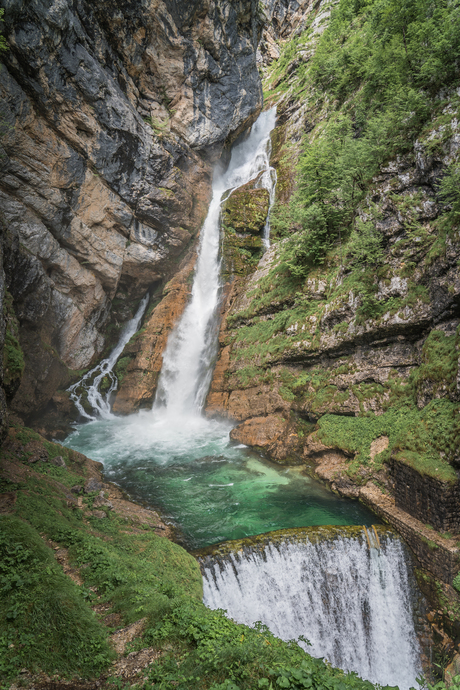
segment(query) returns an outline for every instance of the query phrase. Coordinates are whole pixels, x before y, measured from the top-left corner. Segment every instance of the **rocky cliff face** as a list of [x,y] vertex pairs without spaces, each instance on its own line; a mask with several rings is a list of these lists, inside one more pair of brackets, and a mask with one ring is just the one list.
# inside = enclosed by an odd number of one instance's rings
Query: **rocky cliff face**
[[101,0],[76,2],[41,0],[27,4],[19,0],[2,0],[5,11],[4,32],[9,45],[0,73],[2,139],[0,207],[5,226],[4,261],[6,280],[20,324],[20,339],[27,365],[20,387],[11,404],[12,410],[28,422],[43,410],[56,389],[69,382],[69,371],[85,368],[103,351],[109,319],[115,327],[129,316],[137,301],[150,286],[164,281],[199,230],[209,198],[211,166],[228,143],[254,118],[261,106],[261,88],[254,55],[259,31],[256,8],[251,0],[177,2],[173,0],[118,0],[109,6]]
[[[319,12],[315,19],[318,27],[324,17],[320,7],[324,4],[321,0],[262,0],[264,14],[267,19],[258,48],[258,62],[268,66],[274,60],[280,57],[280,41],[286,40],[302,33],[306,26],[311,20],[312,14]],[[329,15],[330,8],[326,11]]]
[[[0,240],[0,352],[3,354],[5,339],[5,319],[3,313],[5,294],[5,280],[2,263],[3,251],[2,243]],[[0,359],[0,442],[3,441],[7,431],[6,416],[6,399],[3,385],[4,373],[3,356]]]

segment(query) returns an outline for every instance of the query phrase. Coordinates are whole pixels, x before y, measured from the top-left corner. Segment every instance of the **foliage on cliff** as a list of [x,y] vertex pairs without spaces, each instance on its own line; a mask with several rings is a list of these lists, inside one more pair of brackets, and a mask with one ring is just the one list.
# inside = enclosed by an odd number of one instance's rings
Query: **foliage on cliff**
[[[236,302],[227,320],[226,345],[230,345],[230,363],[223,389],[229,414],[243,420],[243,405],[234,404],[237,390],[249,410],[257,404],[258,414],[275,414],[317,422],[322,441],[354,458],[348,472],[363,481],[393,455],[425,474],[456,482],[455,468],[460,461],[456,440],[460,431],[458,267],[460,263],[458,133],[460,38],[460,7],[451,1],[413,0],[404,4],[387,0],[342,0],[338,3],[323,2],[312,11],[307,27],[280,45],[280,57],[265,70],[265,95],[279,106],[280,123],[273,139],[278,175],[277,199],[271,218],[273,248],[270,255],[246,285],[246,294]],[[389,436],[389,449],[370,460],[371,442],[381,435]],[[265,407],[250,396],[257,385],[266,402]]]
[[[7,50],[7,44],[5,39],[1,33],[0,31],[0,55],[2,53],[1,52]],[[0,28],[1,30],[1,25],[3,22],[4,9],[0,7]]]
[[[307,275],[310,266],[324,263],[327,253],[342,235],[355,231],[353,242],[355,249],[361,245],[368,264],[378,265],[381,254],[373,255],[373,247],[379,247],[379,237],[371,238],[369,227],[355,222],[359,205],[366,195],[373,177],[385,161],[410,151],[416,138],[423,133],[423,129],[446,105],[446,93],[457,86],[460,57],[460,8],[449,1],[415,0],[402,4],[398,2],[342,0],[332,12],[330,24],[324,33],[310,62],[297,70],[296,96],[308,89],[308,97],[327,109],[327,116],[311,136],[307,136],[299,163],[297,191],[291,200],[288,219],[302,229],[287,242],[285,260],[293,275]],[[455,164],[442,186],[445,197],[453,202],[458,196],[458,168]],[[281,215],[281,226],[286,227],[286,209]]]

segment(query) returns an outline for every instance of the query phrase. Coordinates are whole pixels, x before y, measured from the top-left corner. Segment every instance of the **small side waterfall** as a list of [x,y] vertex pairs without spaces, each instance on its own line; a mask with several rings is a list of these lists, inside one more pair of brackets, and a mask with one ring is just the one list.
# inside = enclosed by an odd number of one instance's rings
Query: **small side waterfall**
[[[265,154],[264,171],[260,177],[256,184],[256,188],[265,188],[269,193],[269,208],[265,224],[263,235],[263,241],[266,250],[270,247],[270,213],[275,200],[275,196],[277,180],[277,174],[276,169],[270,166],[270,159],[272,150],[272,146],[270,137],[267,137],[264,153]],[[273,118],[273,122],[270,131],[274,128],[276,119],[276,111],[274,107],[271,111],[267,111],[267,115]]]
[[402,690],[416,686],[416,678],[421,672],[419,647],[414,629],[410,575],[403,546],[399,539],[385,538],[380,548],[370,548],[363,534],[361,539],[340,537],[330,541],[291,543],[283,542],[277,546],[267,545],[261,550],[253,550],[243,555],[237,553],[211,565],[205,562],[204,579],[204,603],[211,608],[226,609],[230,617],[239,622],[251,625],[257,621],[263,622],[278,636],[286,640],[305,636],[312,644],[305,649],[314,656],[324,657],[334,666],[356,672],[362,677],[383,685],[396,685]]
[[[268,189],[273,203],[275,177],[269,163],[270,151],[270,132],[275,127],[276,109],[272,108],[259,116],[247,138],[233,148],[229,166],[224,174],[215,173],[213,184],[213,194],[208,214],[202,229],[196,270],[191,299],[178,325],[169,337],[164,357],[154,406],[155,410],[165,409],[168,416],[177,418],[189,413],[199,413],[202,409],[212,376],[212,365],[217,352],[217,309],[220,291],[220,212],[223,197],[228,198],[232,191],[259,176],[258,185]],[[265,244],[268,244],[269,225],[267,218]]]
[[[96,417],[88,413],[84,408],[82,402],[83,390],[87,395],[87,400],[97,415],[106,419],[112,417],[110,406],[111,394],[116,390],[118,383],[117,378],[113,371],[114,367],[124,348],[131,338],[137,331],[149,300],[148,292],[141,301],[133,318],[127,322],[121,332],[118,343],[107,358],[103,360],[95,367],[88,372],[76,383],[69,388],[71,398],[83,418],[94,421]],[[101,383],[106,376],[109,380],[109,386],[105,392],[100,391]]]

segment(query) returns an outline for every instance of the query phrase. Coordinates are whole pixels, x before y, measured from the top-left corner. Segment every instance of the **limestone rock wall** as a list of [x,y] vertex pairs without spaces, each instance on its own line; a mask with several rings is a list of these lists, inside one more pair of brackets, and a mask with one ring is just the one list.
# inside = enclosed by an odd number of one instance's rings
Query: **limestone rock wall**
[[201,227],[210,193],[211,166],[231,140],[256,117],[263,98],[254,54],[260,27],[252,0],[213,1],[143,0],[75,0],[1,0],[5,13],[4,33],[9,45],[0,70],[0,112],[2,132],[0,158],[0,211],[5,222],[5,275],[20,324],[21,340],[27,361],[22,383],[11,409],[25,420],[41,412],[56,389],[68,383],[68,371],[86,368],[102,351],[113,301],[134,305],[150,286],[167,279]]
[[[263,11],[266,18],[266,23],[263,30],[258,50],[258,61],[266,65],[279,57],[279,41],[301,33],[312,13],[316,14],[315,21],[318,28],[326,15],[322,10],[323,0],[262,0]],[[301,61],[302,55],[298,59]]]

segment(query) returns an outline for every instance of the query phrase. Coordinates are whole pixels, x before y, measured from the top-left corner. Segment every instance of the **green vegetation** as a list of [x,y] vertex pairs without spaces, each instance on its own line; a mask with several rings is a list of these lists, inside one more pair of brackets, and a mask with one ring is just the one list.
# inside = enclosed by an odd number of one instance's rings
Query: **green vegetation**
[[[430,151],[440,148],[451,133],[450,122],[454,115],[444,114],[445,103],[439,89],[453,89],[458,83],[458,62],[460,54],[460,9],[448,1],[416,0],[403,4],[390,0],[342,0],[332,11],[330,23],[318,41],[313,58],[297,67],[293,80],[291,65],[308,40],[310,29],[288,42],[268,78],[268,82],[292,91],[297,98],[308,98],[313,116],[320,121],[305,138],[298,168],[297,188],[288,206],[277,204],[271,217],[276,233],[290,237],[284,248],[284,259],[293,276],[305,276],[312,266],[324,264],[331,249],[353,235],[351,258],[355,260],[365,255],[367,264],[378,265],[381,258],[381,240],[366,223],[356,224],[357,213],[380,166],[394,156],[409,153],[416,138],[421,137]],[[451,220],[459,220],[458,165],[454,162],[440,185],[440,193],[452,205]],[[437,118],[441,133],[440,138],[432,135],[432,121]]]
[[381,436],[389,436],[389,448],[374,458],[373,469],[379,469],[382,462],[392,455],[406,464],[410,465],[420,473],[448,482],[457,482],[457,474],[448,462],[441,458],[440,453],[452,455],[456,450],[456,440],[460,431],[460,422],[455,405],[445,400],[433,401],[420,412],[415,406],[404,406],[400,408],[391,408],[381,415],[370,414],[366,416],[354,418],[335,415],[324,415],[319,421],[319,436],[324,443],[337,446],[352,454],[357,454],[348,471],[353,475],[357,475],[361,467],[370,465],[370,447],[373,440]]
[[454,588],[457,592],[460,592],[460,572],[454,579],[452,584]]
[[[144,121],[150,126],[155,136],[161,139],[169,134],[170,130],[170,125],[169,118],[164,120],[158,118],[152,117],[143,117]],[[170,190],[164,190],[166,191],[170,193]]]
[[[1,31],[0,33],[0,53],[6,50],[7,50],[8,46],[5,39],[1,34]],[[0,29],[1,27],[2,22],[3,24],[4,9],[0,7]]]
[[332,668],[322,660],[309,657],[295,641],[283,642],[274,636],[260,623],[251,628],[236,624],[226,618],[223,611],[213,611],[193,602],[184,602],[155,628],[147,632],[146,637],[148,641],[168,640],[175,648],[175,652],[165,656],[152,669],[148,677],[160,689],[169,690],[175,687],[179,690],[245,690],[285,688],[295,690],[303,688],[314,688],[328,690],[345,690],[350,687],[358,690],[373,689],[373,684],[359,679],[355,673],[348,673]]
[[262,235],[268,210],[268,192],[264,189],[254,189],[247,185],[233,192],[222,205],[222,215],[223,245],[222,249],[223,257],[223,274],[236,275],[245,275],[254,270],[262,254],[263,243]]
[[458,222],[460,214],[460,168],[457,163],[451,163],[440,183],[439,187],[440,195],[445,201],[451,205],[451,209],[450,213],[452,222]]
[[[416,404],[418,396],[428,387],[431,396],[441,395],[453,391],[456,384],[458,353],[457,349],[460,337],[460,327],[455,334],[447,337],[442,331],[432,331],[422,347],[422,365],[413,370],[407,380],[402,380],[396,375],[389,378],[386,388],[387,398],[382,404],[386,412],[379,416],[369,413],[357,418],[328,415],[319,420],[320,435],[323,440],[358,455],[350,467],[350,473],[356,473],[361,465],[369,465],[369,451],[372,440],[384,434],[389,437],[389,448],[375,460],[380,464],[392,455],[421,473],[450,482],[457,481],[456,473],[451,464],[458,455],[458,439],[460,435],[460,406],[445,397],[432,400],[420,410]],[[362,386],[353,386],[353,393],[360,399],[360,394],[375,400],[381,393],[373,387],[366,391]],[[302,377],[296,383],[298,390],[302,385]],[[306,374],[303,381],[308,380],[312,374]]]
[[117,362],[114,368],[114,372],[117,376],[119,387],[120,387],[126,374],[127,368],[130,362],[132,361],[133,357],[132,355],[128,355],[120,358]]
[[24,666],[32,670],[40,669],[51,672],[57,669],[65,670],[69,674],[96,674],[109,663],[113,655],[108,645],[104,629],[87,605],[83,590],[65,575],[56,562],[50,549],[46,547],[36,530],[16,517],[0,516],[0,677],[4,679],[13,676]]

